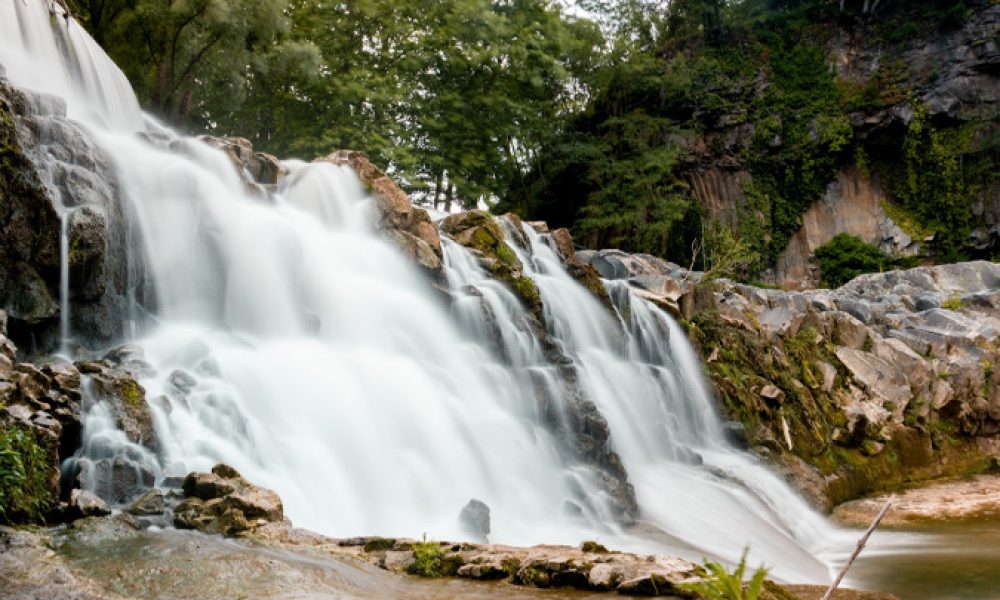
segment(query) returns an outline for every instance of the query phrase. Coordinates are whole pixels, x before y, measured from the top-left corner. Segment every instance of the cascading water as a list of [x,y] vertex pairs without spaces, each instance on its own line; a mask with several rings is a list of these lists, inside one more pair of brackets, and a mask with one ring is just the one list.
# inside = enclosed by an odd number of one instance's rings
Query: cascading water
[[[287,163],[289,173],[276,195],[250,193],[226,156],[202,143],[157,129],[157,136],[136,136],[148,126],[122,74],[73,20],[52,15],[42,0],[0,0],[0,62],[15,85],[61,96],[95,142],[114,163],[140,245],[127,249],[141,258],[156,298],[146,298],[154,313],[137,339],[156,372],[142,379],[152,406],[159,444],[157,473],[177,475],[229,461],[254,482],[278,490],[294,523],[332,535],[374,534],[461,537],[457,512],[471,497],[485,501],[492,509],[493,541],[516,543],[575,542],[594,536],[629,547],[736,558],[746,544],[784,578],[826,580],[826,567],[812,555],[833,532],[776,477],[725,442],[696,360],[676,323],[618,283],[607,284],[619,313],[613,316],[567,274],[541,235],[527,229],[530,247],[517,252],[543,294],[546,329],[575,374],[576,383],[607,419],[614,447],[623,460],[642,510],[641,526],[623,531],[615,525],[595,472],[568,455],[539,412],[539,397],[559,403],[567,366],[552,364],[514,295],[483,272],[465,248],[443,241],[453,318],[416,269],[373,231],[370,205],[353,174],[331,164]],[[147,460],[113,433],[113,424],[98,404],[87,415],[84,453]]]
[[[720,422],[700,373],[700,363],[681,329],[667,314],[633,294],[625,281],[605,282],[619,321],[615,323],[593,295],[569,276],[548,240],[530,228],[524,229],[530,248],[512,246],[541,292],[549,328],[574,360],[582,387],[609,422],[612,441],[626,466],[635,489],[644,520],[643,534],[657,540],[657,531],[702,552],[737,561],[743,544],[751,547],[752,556],[775,565],[778,573],[821,580],[827,568],[811,556],[828,549],[823,546],[837,538],[836,532],[781,481],[749,455],[734,449],[725,439]],[[516,235],[515,223],[504,221],[506,229]]]

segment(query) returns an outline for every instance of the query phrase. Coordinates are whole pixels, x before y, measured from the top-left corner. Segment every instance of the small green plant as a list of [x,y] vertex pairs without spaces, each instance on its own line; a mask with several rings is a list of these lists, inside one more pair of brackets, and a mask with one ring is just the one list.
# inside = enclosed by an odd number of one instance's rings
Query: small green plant
[[820,267],[823,283],[830,287],[840,287],[852,279],[862,274],[883,271],[891,265],[891,258],[879,249],[863,241],[858,237],[843,233],[837,235],[827,243],[815,249],[815,255]]
[[413,545],[413,552],[414,562],[409,566],[407,570],[410,574],[425,577],[440,577],[444,574],[442,567],[442,560],[445,556],[445,551],[439,543],[427,541],[425,533],[422,541]]
[[942,307],[949,310],[956,311],[960,309],[962,305],[962,301],[960,296],[956,294],[949,297],[942,303]]
[[39,520],[52,502],[52,495],[48,487],[48,480],[51,473],[46,449],[39,442],[35,435],[31,430],[17,426],[0,428],[0,522],[9,522],[22,519],[31,520]]
[[130,406],[140,406],[144,400],[144,395],[138,383],[133,380],[127,380],[122,383],[121,390],[121,396],[124,403]]
[[755,571],[748,582],[744,583],[744,576],[746,571],[749,548],[744,550],[740,562],[731,574],[721,563],[708,560],[704,560],[704,566],[709,575],[701,581],[693,583],[681,584],[681,588],[698,594],[709,600],[760,600],[768,570],[762,566]]

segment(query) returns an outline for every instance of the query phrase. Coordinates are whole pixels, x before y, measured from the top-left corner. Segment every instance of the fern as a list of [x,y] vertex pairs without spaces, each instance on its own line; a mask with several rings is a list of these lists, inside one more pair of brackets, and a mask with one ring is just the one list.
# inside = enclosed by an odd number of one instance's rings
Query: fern
[[709,576],[700,581],[691,583],[681,584],[680,588],[696,593],[709,600],[759,600],[763,591],[766,577],[768,573],[767,569],[762,566],[755,571],[748,582],[744,584],[744,578],[746,571],[749,547],[744,552],[738,565],[731,574],[721,563],[705,559],[704,565]]

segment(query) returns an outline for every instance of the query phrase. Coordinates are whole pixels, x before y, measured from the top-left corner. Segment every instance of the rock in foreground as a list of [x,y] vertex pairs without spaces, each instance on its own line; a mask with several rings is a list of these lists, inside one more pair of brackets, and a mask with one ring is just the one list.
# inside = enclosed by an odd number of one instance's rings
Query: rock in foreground
[[244,534],[269,523],[284,523],[282,500],[275,492],[252,484],[245,479],[233,468],[224,464],[214,466],[211,473],[192,472],[184,479],[183,488],[186,499],[175,508],[174,524],[179,528],[199,530],[208,533],[218,533],[229,536]]

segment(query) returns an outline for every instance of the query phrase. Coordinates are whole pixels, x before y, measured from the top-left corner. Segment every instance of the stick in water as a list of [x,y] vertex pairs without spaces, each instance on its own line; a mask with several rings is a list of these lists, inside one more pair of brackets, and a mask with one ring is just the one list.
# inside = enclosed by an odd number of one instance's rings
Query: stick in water
[[821,600],[830,600],[851,566],[865,546],[868,540],[892,505],[892,499],[888,500],[859,541],[855,549],[842,569]]

